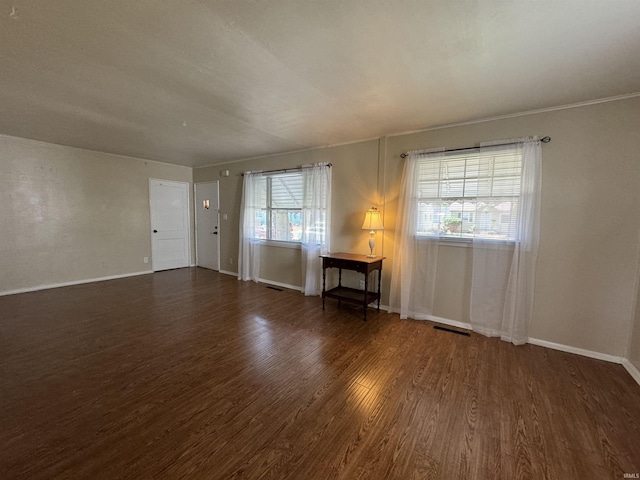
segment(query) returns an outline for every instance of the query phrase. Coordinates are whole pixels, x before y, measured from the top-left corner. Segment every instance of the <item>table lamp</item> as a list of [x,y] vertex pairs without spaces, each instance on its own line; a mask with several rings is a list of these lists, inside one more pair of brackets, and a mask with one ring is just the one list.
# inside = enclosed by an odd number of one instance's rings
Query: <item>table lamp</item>
[[375,244],[375,234],[377,230],[384,230],[380,213],[376,207],[373,207],[367,211],[362,227],[363,230],[369,230],[370,232],[369,244],[370,250],[370,254],[366,257],[373,258],[377,256],[373,254]]

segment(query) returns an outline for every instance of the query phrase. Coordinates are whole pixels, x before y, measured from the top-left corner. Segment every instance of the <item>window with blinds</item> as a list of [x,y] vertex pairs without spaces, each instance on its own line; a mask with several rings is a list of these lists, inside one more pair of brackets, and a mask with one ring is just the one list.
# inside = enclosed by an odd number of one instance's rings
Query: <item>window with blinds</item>
[[256,213],[254,238],[292,242],[300,242],[302,237],[302,207],[304,178],[302,172],[292,172],[265,176],[259,179],[259,200],[261,207]]
[[433,155],[427,155],[418,159],[417,218],[417,234],[423,236],[435,236],[457,238],[478,238],[509,241],[515,239],[521,180],[521,171],[522,159],[519,151],[502,149],[492,152],[483,150],[473,152],[455,152]]

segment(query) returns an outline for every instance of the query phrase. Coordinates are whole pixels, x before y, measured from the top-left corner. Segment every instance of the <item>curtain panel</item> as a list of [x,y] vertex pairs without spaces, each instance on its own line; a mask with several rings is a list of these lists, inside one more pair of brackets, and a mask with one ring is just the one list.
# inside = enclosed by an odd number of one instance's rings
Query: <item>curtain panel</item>
[[304,183],[302,214],[302,233],[301,246],[302,284],[301,291],[308,296],[316,296],[321,295],[322,289],[321,277],[322,273],[321,260],[320,255],[329,253],[330,243],[331,205],[331,166],[326,164],[315,164],[308,167],[303,167]]
[[516,345],[528,343],[528,327],[532,316],[535,286],[535,268],[539,243],[542,164],[541,144],[538,138],[510,140],[514,145],[492,145],[496,142],[482,143],[480,151],[496,154],[515,148],[522,157],[520,187],[514,236],[512,249],[505,250],[503,245],[497,244],[474,238],[473,245],[473,263],[470,308],[470,319],[473,330],[487,336],[497,336]]
[[238,280],[252,280],[258,283],[260,268],[260,239],[254,237],[258,228],[259,214],[263,206],[263,197],[260,186],[264,176],[259,172],[245,172],[243,180],[243,193],[240,211],[239,251],[238,264]]
[[[528,327],[533,309],[535,270],[539,240],[542,162],[539,138],[483,143],[477,155],[447,155],[442,149],[409,152],[404,168],[397,216],[390,296],[390,311],[399,313],[401,318],[433,319],[439,245],[449,241],[471,242],[473,257],[470,303],[470,321],[474,331],[489,336],[498,336],[515,344],[527,343]],[[502,174],[489,178],[484,173],[501,170]]]
[[427,168],[437,168],[445,152],[441,149],[410,152],[404,165],[396,223],[396,229],[390,293],[390,311],[400,314],[402,319],[411,318],[423,320],[430,319],[433,314],[440,230],[422,236],[418,235],[419,178],[420,170],[424,165],[419,160],[424,157],[428,158]]
[[[301,172],[303,179],[303,189],[300,201],[301,228],[302,232],[300,242],[301,246],[302,292],[306,295],[321,295],[321,262],[320,255],[328,253],[330,245],[331,209],[331,164],[320,163],[302,167]],[[259,172],[245,172],[244,177],[240,219],[238,273],[238,280],[252,280],[258,283],[260,276],[260,261],[261,247],[264,240],[255,236],[260,229],[259,223],[267,208],[269,201],[264,182],[266,174]]]

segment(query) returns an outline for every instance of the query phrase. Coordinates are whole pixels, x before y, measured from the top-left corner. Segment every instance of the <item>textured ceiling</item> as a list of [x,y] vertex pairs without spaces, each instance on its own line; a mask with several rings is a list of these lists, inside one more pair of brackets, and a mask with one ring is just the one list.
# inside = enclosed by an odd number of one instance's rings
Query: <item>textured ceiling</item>
[[61,144],[191,166],[207,165],[236,159],[372,138],[382,135],[631,93],[640,91],[640,0],[336,0],[230,0],[226,1],[116,0],[0,0],[0,133]]

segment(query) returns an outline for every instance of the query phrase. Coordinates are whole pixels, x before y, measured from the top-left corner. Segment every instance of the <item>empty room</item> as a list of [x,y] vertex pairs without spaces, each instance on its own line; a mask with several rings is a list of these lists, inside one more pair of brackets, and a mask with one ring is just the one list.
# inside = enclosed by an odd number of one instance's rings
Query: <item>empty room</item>
[[190,1],[0,0],[0,479],[442,479],[640,479],[640,0],[356,0]]

